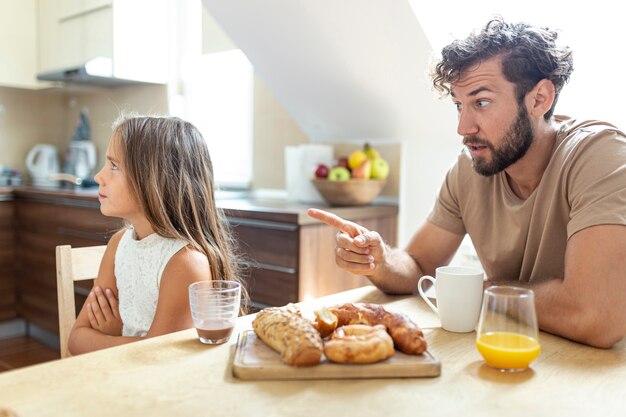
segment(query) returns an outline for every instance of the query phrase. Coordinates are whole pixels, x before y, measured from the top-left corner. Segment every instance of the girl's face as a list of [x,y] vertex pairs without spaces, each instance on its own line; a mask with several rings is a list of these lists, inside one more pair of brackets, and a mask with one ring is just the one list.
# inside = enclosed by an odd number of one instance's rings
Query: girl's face
[[100,209],[103,214],[107,216],[122,218],[132,223],[138,216],[142,216],[142,212],[139,204],[131,193],[122,160],[118,138],[114,135],[111,140],[107,151],[105,164],[101,170],[95,175],[95,180],[99,185],[99,200],[101,205]]

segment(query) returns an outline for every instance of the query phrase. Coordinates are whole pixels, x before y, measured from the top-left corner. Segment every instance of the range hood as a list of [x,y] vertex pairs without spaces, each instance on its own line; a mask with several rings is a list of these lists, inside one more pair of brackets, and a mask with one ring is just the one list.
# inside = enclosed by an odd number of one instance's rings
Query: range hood
[[41,73],[37,75],[37,80],[60,82],[69,84],[73,84],[104,87],[112,87],[143,84],[153,84],[144,81],[119,78],[114,75],[112,58],[103,57],[96,57],[81,65],[73,67]]

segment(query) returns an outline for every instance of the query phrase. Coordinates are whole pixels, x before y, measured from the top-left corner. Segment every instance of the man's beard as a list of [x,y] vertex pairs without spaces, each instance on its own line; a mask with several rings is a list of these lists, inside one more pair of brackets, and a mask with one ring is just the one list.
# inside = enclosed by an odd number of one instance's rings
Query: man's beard
[[474,136],[464,137],[464,144],[470,143],[474,145],[486,146],[491,152],[491,160],[487,160],[482,157],[473,158],[473,168],[479,174],[485,176],[491,176],[507,168],[522,158],[526,153],[532,144],[534,135],[533,129],[525,106],[520,103],[516,120],[513,122],[503,138],[502,144],[496,149],[490,142]]

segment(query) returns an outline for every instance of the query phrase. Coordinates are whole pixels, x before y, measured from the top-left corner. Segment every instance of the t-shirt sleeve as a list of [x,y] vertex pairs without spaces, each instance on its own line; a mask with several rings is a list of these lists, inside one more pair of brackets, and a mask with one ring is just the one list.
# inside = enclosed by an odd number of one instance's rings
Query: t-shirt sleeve
[[606,130],[585,139],[585,144],[581,146],[574,157],[567,185],[568,199],[571,205],[570,218],[567,227],[568,239],[577,232],[588,227],[603,224],[613,224],[626,225],[626,137],[620,132],[616,130]]
[[438,196],[435,202],[434,207],[428,217],[428,221],[435,225],[453,233],[461,235],[465,234],[466,230],[462,219],[458,196],[459,196],[459,168],[460,158],[448,172],[442,185]]

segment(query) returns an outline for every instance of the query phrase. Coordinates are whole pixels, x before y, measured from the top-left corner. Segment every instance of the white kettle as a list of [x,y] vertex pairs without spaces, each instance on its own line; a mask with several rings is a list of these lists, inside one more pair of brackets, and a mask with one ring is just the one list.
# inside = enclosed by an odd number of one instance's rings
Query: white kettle
[[89,177],[96,164],[96,148],[93,142],[86,140],[80,141],[71,141],[69,148],[71,156],[72,154],[74,175],[84,180]]
[[29,152],[26,159],[26,165],[30,175],[33,186],[50,187],[55,187],[59,186],[59,181],[48,180],[48,175],[60,172],[57,147],[47,144],[37,144]]

